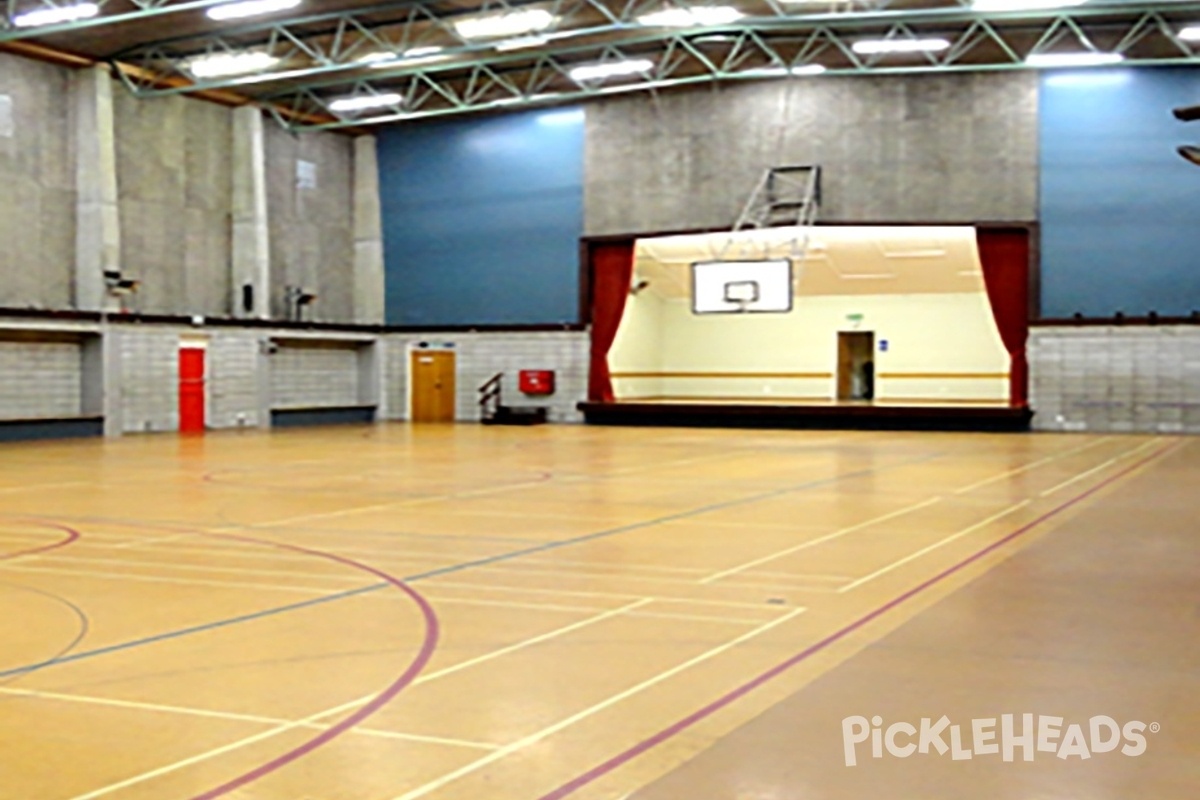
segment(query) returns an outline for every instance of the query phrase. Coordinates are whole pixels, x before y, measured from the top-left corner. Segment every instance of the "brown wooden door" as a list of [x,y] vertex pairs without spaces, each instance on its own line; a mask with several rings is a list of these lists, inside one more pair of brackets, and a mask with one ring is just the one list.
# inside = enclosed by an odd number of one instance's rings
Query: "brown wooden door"
[[873,381],[873,367],[869,370],[872,374],[868,377],[865,365],[872,361],[874,348],[874,332],[839,332],[838,340],[837,400],[844,401],[870,399],[872,393],[869,388]]
[[453,422],[455,418],[455,353],[451,351],[416,350],[411,353],[412,403],[412,422]]

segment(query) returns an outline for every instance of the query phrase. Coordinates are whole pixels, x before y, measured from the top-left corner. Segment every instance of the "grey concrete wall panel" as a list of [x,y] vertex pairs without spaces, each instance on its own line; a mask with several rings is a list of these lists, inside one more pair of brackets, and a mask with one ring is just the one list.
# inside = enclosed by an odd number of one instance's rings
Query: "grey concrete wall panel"
[[1113,327],[1039,327],[1031,331],[1029,349],[1031,404],[1035,410],[1034,427],[1044,430],[1163,433],[1200,433],[1200,326]]
[[[287,310],[284,301],[285,286],[299,286],[316,292],[318,298],[305,318],[319,321],[351,322],[355,319],[354,296],[355,243],[353,209],[354,141],[351,137],[325,133],[294,135],[276,126],[267,126],[265,135],[268,214],[271,244],[271,308],[273,317],[284,318]],[[315,165],[315,185],[301,185],[296,175],[299,161]]]
[[773,165],[816,163],[824,167],[822,220],[864,222],[1034,220],[1037,216],[1037,76],[1033,73],[982,73],[933,76],[886,76],[777,80],[665,92],[657,100],[642,94],[615,97],[586,105],[585,232],[590,235],[729,227],[764,169]]
[[177,97],[139,99],[118,88],[114,97],[123,272],[143,282],[134,305],[144,312],[229,316],[231,295],[229,265],[232,201],[231,110],[214,104]]
[[70,119],[71,83],[69,70],[0,53],[0,95],[10,98],[12,122],[10,135],[0,136],[0,258],[0,306],[50,308],[66,308],[71,306],[73,265],[75,257],[75,163]]

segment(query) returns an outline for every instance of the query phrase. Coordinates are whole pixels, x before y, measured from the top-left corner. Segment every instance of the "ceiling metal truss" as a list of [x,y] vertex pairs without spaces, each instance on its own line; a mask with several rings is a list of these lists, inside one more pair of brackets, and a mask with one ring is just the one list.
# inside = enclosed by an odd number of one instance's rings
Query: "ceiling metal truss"
[[[1192,64],[1200,62],[1200,42],[1184,41],[1178,33],[1187,23],[1200,23],[1200,0],[1165,3],[1101,0],[1066,9],[981,13],[970,10],[966,0],[824,0],[797,5],[797,0],[732,0],[745,15],[730,24],[670,29],[642,24],[638,18],[664,7],[663,0],[551,0],[534,4],[492,0],[466,7],[456,0],[383,4],[264,23],[214,27],[110,54],[114,61],[134,67],[119,72],[131,90],[142,97],[229,88],[262,101],[291,129],[337,128],[530,105],[557,104],[616,93],[718,81],[756,80],[823,70],[827,74],[942,72],[1026,68],[1029,55],[1068,52],[1116,53],[1132,64]],[[463,37],[455,24],[465,18],[532,8],[544,9],[555,17],[553,26],[530,35],[480,41]],[[239,76],[197,79],[189,67],[198,56],[263,53],[273,61],[270,70]],[[939,37],[949,44],[938,52],[864,55],[853,47],[862,38],[902,40]],[[572,79],[571,70],[580,65],[634,60],[647,59],[652,65],[643,72],[605,79]],[[139,3],[142,15],[215,5],[209,0],[163,5],[162,0],[124,0]],[[331,105],[350,98],[384,105],[341,112]]]

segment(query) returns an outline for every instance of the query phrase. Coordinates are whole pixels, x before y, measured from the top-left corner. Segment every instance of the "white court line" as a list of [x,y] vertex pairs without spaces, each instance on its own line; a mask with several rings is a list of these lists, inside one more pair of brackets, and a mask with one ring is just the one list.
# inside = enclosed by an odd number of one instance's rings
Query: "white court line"
[[[435,603],[456,603],[489,607],[512,608],[546,611],[555,611],[581,613],[598,613],[609,609],[580,606],[566,606],[558,604],[537,604],[512,601],[448,597],[431,594],[425,594],[426,598]],[[626,617],[721,623],[726,624],[757,625],[765,620],[740,617],[722,617],[664,612],[638,611],[626,611]]]
[[20,566],[11,562],[0,562],[0,569],[96,578],[185,585],[205,586],[240,589],[254,589],[297,592],[312,595],[333,595],[352,590],[358,587],[345,587],[337,589],[293,586],[259,583],[208,580],[196,578],[186,578],[155,576],[126,573],[115,573],[75,568],[64,568]]
[[399,796],[394,800],[414,800],[544,739],[558,732],[621,702],[690,668],[713,658],[792,619],[805,609],[796,609],[786,615],[766,623],[726,643],[716,647],[656,675],[552,725],[524,737],[454,771]]
[[0,488],[0,492],[5,494],[32,491],[39,491],[48,489],[67,488],[90,485],[95,485],[85,481],[74,481],[72,482],[64,482],[5,487]]
[[1076,447],[1058,454],[1048,456],[1026,465],[1007,471],[954,491],[953,494],[962,494],[1014,475],[1022,473],[1054,461],[1083,451],[1099,445],[1113,439],[1106,436],[1082,446]]
[[709,584],[722,578],[748,570],[760,565],[804,550],[879,523],[919,510],[942,500],[942,497],[934,497],[901,509],[833,532],[797,545],[725,570],[713,573],[700,580],[700,584]]
[[[91,800],[207,760],[301,727],[307,727],[326,717],[352,710],[370,701],[376,695],[372,694],[317,713],[300,720],[289,722],[213,749],[71,798],[71,800]],[[420,677],[413,682],[413,686],[430,681],[534,644],[537,644],[639,607],[651,602],[651,598],[640,598],[635,602],[533,637]]]
[[747,573],[747,577],[752,576],[761,576],[771,578],[790,578],[799,581],[803,581],[824,580],[838,582],[852,580],[855,576],[825,573],[794,573],[783,571],[759,570],[754,570]]
[[[359,579],[352,575],[323,573],[294,570],[276,570],[148,560],[131,560],[46,554],[42,562],[63,562],[151,569],[263,576],[282,579],[299,578],[328,581],[354,582]],[[515,575],[566,575],[574,577],[603,578],[618,580],[694,586],[696,580],[688,578],[640,575],[628,575],[612,571],[604,572],[549,568],[543,569],[531,569],[515,565],[494,564],[486,566],[490,571]],[[797,590],[798,586],[766,583],[724,582],[723,587],[759,590]],[[154,577],[172,577],[159,575]]]
[[236,574],[257,575],[281,578],[307,578],[323,580],[352,581],[362,581],[357,577],[348,573],[336,574],[289,570],[275,570],[204,565],[191,563],[131,560],[96,557],[85,557],[47,554],[44,560],[75,562],[149,568],[161,568],[169,570],[186,570]]
[[[292,724],[290,720],[271,717],[127,700],[7,687],[0,687],[0,694],[42,699],[156,712],[271,725]],[[449,738],[403,733],[355,726],[350,732],[360,735],[432,743],[487,750],[498,750],[500,745]],[[324,730],[333,725],[313,722],[302,727]]]
[[1124,458],[1128,457],[1157,444],[1155,440],[1151,440],[1142,444],[1142,445],[1120,454],[1091,469],[1040,493],[1040,497],[1045,497],[1058,491],[1091,475],[1101,471]]
[[[501,584],[463,583],[451,581],[444,581],[436,577],[429,580],[438,582],[426,584],[431,587],[437,586],[482,591],[494,591],[528,593],[540,593],[560,595],[617,599],[632,599],[644,597],[643,595],[615,592],[602,592],[579,590],[551,589],[539,587],[515,586]],[[670,597],[658,595],[651,598],[657,602],[703,605],[708,605],[717,607],[765,609],[770,607],[763,603],[753,603],[680,597]]]
[[916,552],[897,560],[886,566],[837,589],[837,593],[843,593],[854,589],[928,553],[990,524],[997,520],[1031,504],[1032,500],[1027,499],[1011,506],[989,517],[984,520],[947,537]]

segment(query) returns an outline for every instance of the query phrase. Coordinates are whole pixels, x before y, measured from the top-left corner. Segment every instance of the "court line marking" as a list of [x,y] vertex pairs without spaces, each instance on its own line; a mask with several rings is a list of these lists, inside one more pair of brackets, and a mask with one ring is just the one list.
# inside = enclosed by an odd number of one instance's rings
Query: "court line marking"
[[1044,497],[1055,493],[1061,489],[1087,477],[1103,470],[1121,460],[1147,448],[1148,445],[1153,445],[1154,441],[1149,441],[1127,451],[1121,453],[1097,466],[1071,478],[1047,490],[1040,492],[1039,496]]
[[[19,517],[12,517],[16,519],[21,519],[35,526],[47,527],[66,533],[64,537],[49,543],[14,551],[0,553],[0,562],[11,562],[19,560],[24,560],[34,556],[68,546],[79,540],[81,536],[80,532],[67,526],[51,521],[31,520]],[[6,563],[0,566],[9,566]]]
[[[176,771],[264,740],[299,727],[308,727],[324,718],[357,708],[361,708],[374,695],[368,695],[310,715],[300,720],[285,723],[270,729],[192,756],[76,797],[70,800],[90,800]],[[435,672],[416,677],[410,685],[415,686],[468,668],[515,651],[597,623],[649,603],[648,597],[618,608],[608,610],[587,619],[578,621],[513,644],[449,666]],[[198,800],[219,796],[210,792],[193,799]]]
[[[421,614],[424,630],[418,650],[404,671],[382,690],[376,693],[355,711],[320,733],[264,763],[208,791],[196,796],[193,800],[214,800],[255,781],[301,758],[358,725],[382,708],[416,680],[432,657],[439,640],[439,622],[435,611],[422,594],[406,584],[403,580],[370,565],[332,553],[313,550],[300,546],[261,540],[264,544],[295,552],[307,552],[316,557],[336,562],[373,575],[411,599]],[[89,800],[144,781],[150,774],[161,775],[165,767],[146,775],[133,777],[80,796],[73,800]],[[253,537],[241,534],[205,534],[253,542]],[[290,730],[312,720],[307,719],[275,730]],[[268,737],[260,734],[250,738],[257,741]]]
[[[604,592],[584,590],[573,590],[488,583],[465,583],[453,581],[439,581],[429,586],[434,590],[438,587],[443,587],[491,591],[553,594],[557,595],[621,599],[636,599],[644,595],[615,592]],[[651,598],[658,602],[703,605],[718,607],[741,608],[763,610],[772,608],[764,603],[754,603],[656,595]]]
[[1052,509],[964,559],[934,575],[859,618],[684,717],[545,794],[537,800],[561,800],[728,706],[812,656],[853,633],[910,599],[999,549],[1028,532],[1128,475],[1164,456],[1180,445],[1176,442],[1110,476],[1098,484]]
[[[469,570],[478,567],[656,526],[665,522],[693,517],[714,511],[815,488],[929,461],[941,457],[940,452],[902,460],[883,467],[871,467],[817,479],[761,494],[692,509],[630,525],[559,540],[553,540],[521,549],[431,570],[402,578],[404,584]],[[162,633],[87,651],[76,652],[45,667],[84,659],[289,612],[382,589],[388,584],[380,583],[332,594]],[[0,672],[1,678],[27,669],[27,665]],[[264,543],[287,547],[264,539]],[[209,535],[225,535],[208,530]]]
[[[275,717],[222,711],[130,700],[38,690],[7,687],[0,687],[0,694],[56,701],[124,708],[128,709],[270,725],[292,725],[294,721]],[[365,727],[355,727],[350,733],[375,737],[405,740],[487,750],[499,749],[501,745],[453,738],[404,733]],[[332,725],[313,722],[301,727],[325,730]]]
[[[932,499],[857,525],[842,529],[826,536],[805,542],[776,554],[710,575],[699,582],[707,584],[742,571],[758,564],[765,563],[803,550],[807,548],[895,517],[914,511],[944,498],[939,496]],[[1112,438],[1104,437],[1099,440],[1071,450],[1044,458],[1014,470],[1010,470],[988,479],[956,491],[953,494],[960,494],[999,479],[1043,465],[1094,446]],[[1130,452],[1144,448],[1146,444],[1155,444],[1153,440]],[[842,592],[847,590],[843,587],[836,591]]]
[[1015,468],[961,488],[954,491],[953,494],[962,494],[1014,475],[1022,473],[1051,462],[1089,449],[1111,440],[1112,436],[1105,436],[1081,446],[1073,448],[1058,454],[1053,454],[1018,468]]
[[[456,603],[492,607],[511,608],[570,613],[595,613],[609,610],[604,608],[581,606],[570,606],[558,604],[541,604],[478,598],[466,598],[442,596],[426,592],[428,598],[439,603]],[[755,625],[760,624],[765,620],[740,617],[722,617],[664,612],[639,611],[635,610],[626,612],[626,616],[634,618],[668,619],[686,621],[709,622],[728,624]]]
[[414,800],[544,739],[587,718],[595,715],[678,674],[724,653],[741,644],[793,619],[806,609],[797,608],[778,618],[765,623],[733,639],[674,666],[532,734],[526,736],[423,785],[398,796],[395,800]]
[[723,578],[749,570],[755,567],[827,542],[848,534],[918,510],[943,500],[941,496],[927,499],[895,511],[849,526],[760,558],[752,560],[731,568],[712,573],[699,580],[699,584],[710,584]]
[[836,592],[840,594],[852,590],[896,569],[951,542],[968,535],[995,522],[1000,519],[1030,505],[1032,500],[1026,499],[990,516],[983,520],[908,555],[896,560],[885,566],[865,576],[859,578],[837,589]]
[[[1030,505],[1034,499],[1028,498],[1009,507],[979,522],[921,549],[863,577],[858,578],[836,590],[839,593],[845,593],[935,550],[949,543],[991,524],[1004,517]],[[1038,497],[1044,497],[1099,471],[1124,458],[1145,449],[1147,445],[1155,442],[1147,442],[1106,461],[1098,466],[1087,470],[1060,484],[1053,489],[1041,492]]]
[[[148,560],[133,560],[90,557],[51,555],[43,558],[53,561],[77,562],[83,564],[110,565],[137,568],[269,576],[277,578],[304,578],[318,580],[349,582],[357,579],[345,574],[320,573],[294,570],[276,570]],[[695,585],[695,580],[686,578],[644,575],[623,575],[613,567],[606,572],[548,568],[540,569],[529,569],[524,565],[490,566],[493,571],[517,575],[555,575],[604,578],[620,581],[637,581],[690,586]],[[823,587],[811,587],[753,582],[726,582],[721,583],[723,587],[762,590],[796,590],[823,591]],[[163,575],[144,576],[164,581],[175,576]],[[375,558],[376,563],[390,560],[385,557]]]
[[[108,572],[71,567],[67,568],[0,564],[0,570],[53,574],[95,578],[107,580],[124,580],[181,585],[209,586],[222,588],[279,591],[319,595],[319,599],[341,596],[342,592],[330,593],[330,587],[324,588],[231,581],[225,581],[169,576],[159,576],[130,573]],[[355,591],[361,592],[370,589],[384,588],[374,583]],[[9,675],[11,671],[0,672],[0,678]],[[75,656],[86,657],[82,653]],[[68,658],[59,661],[75,660]]]
[[4,487],[0,488],[0,493],[4,494],[35,491],[40,491],[48,489],[65,488],[93,485],[95,485],[86,481],[74,481],[70,482],[65,482],[25,485]]

